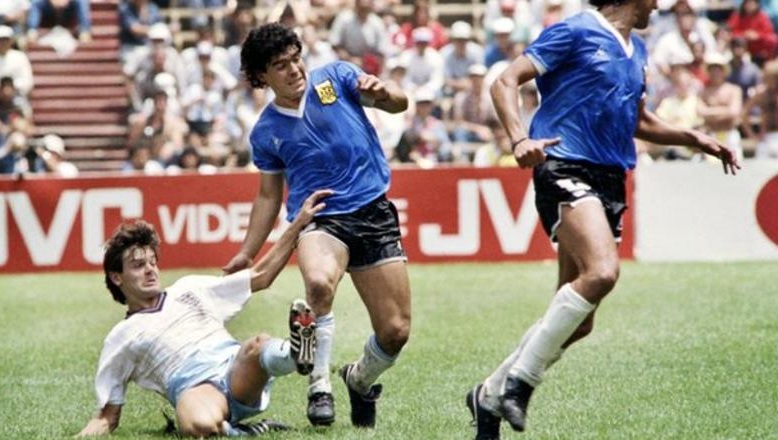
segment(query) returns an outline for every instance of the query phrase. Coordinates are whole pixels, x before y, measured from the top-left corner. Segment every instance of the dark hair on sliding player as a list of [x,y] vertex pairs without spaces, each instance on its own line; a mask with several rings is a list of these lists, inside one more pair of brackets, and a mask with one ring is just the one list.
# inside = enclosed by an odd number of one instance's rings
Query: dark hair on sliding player
[[126,304],[126,298],[121,290],[110,278],[110,273],[114,272],[121,273],[123,270],[123,256],[126,249],[151,247],[156,257],[159,257],[159,238],[153,226],[147,222],[142,220],[123,222],[105,244],[105,252],[103,262],[103,266],[105,277],[105,283],[113,298],[117,302],[121,304]]

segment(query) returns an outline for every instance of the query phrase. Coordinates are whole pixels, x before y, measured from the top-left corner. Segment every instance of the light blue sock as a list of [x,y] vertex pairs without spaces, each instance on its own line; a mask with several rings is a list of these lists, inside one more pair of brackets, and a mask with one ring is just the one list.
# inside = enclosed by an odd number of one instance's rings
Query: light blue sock
[[261,367],[270,375],[277,377],[284,376],[296,371],[296,365],[290,353],[290,345],[288,341],[277,338],[271,338],[264,346],[259,357]]

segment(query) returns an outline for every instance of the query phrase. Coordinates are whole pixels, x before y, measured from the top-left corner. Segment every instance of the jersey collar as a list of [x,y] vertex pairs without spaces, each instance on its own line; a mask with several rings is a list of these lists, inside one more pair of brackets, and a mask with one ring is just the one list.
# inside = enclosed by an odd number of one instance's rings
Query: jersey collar
[[132,312],[127,311],[125,318],[126,319],[130,317],[135,314],[148,313],[155,313],[161,311],[165,302],[166,296],[166,292],[162,292],[159,296],[155,305],[151,307],[142,309]]
[[[300,101],[300,103],[297,109],[291,109],[279,106],[275,102],[275,100],[271,103],[278,113],[291,117],[298,118],[302,118],[304,110],[306,105],[309,88],[309,84],[306,84],[306,88]],[[307,79],[310,80],[310,78]]]
[[616,38],[619,43],[627,56],[631,58],[634,51],[634,47],[632,43],[631,39],[625,41],[622,35],[600,12],[595,9],[588,9],[584,11],[591,14],[592,14],[597,21]]

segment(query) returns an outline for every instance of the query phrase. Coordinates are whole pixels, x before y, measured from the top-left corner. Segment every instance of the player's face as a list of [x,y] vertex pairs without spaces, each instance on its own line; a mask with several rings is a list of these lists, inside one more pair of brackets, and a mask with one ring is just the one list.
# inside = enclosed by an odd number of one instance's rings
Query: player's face
[[123,255],[123,264],[122,273],[112,273],[112,281],[118,285],[127,298],[127,304],[131,310],[150,306],[150,302],[154,300],[161,293],[159,277],[159,270],[157,264],[157,258],[152,248],[148,247],[134,247],[125,251]]
[[273,59],[268,67],[266,72],[262,74],[262,80],[276,93],[276,103],[283,107],[297,107],[306,87],[307,77],[306,69],[299,50],[295,46],[290,46],[284,54],[280,55]]
[[651,13],[657,8],[657,0],[637,0],[637,12],[636,10],[637,17],[636,22],[634,28],[639,29],[644,29],[648,27]]

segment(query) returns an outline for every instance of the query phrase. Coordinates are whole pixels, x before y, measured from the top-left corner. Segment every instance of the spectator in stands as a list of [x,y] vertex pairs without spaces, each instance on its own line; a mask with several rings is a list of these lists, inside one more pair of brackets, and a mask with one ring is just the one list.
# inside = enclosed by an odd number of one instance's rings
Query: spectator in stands
[[[0,134],[0,175],[5,174],[21,174],[29,171],[28,161],[25,156],[28,150],[28,145],[26,136],[20,132],[12,132],[8,135]],[[0,123],[0,128],[4,125]]]
[[517,41],[528,42],[539,33],[540,27],[539,23],[540,19],[536,17],[528,0],[487,0],[484,13],[483,21],[483,25],[486,31],[485,40],[488,44],[494,40],[493,29],[494,21],[500,18],[505,17],[509,18],[514,21],[514,30],[511,37]]
[[6,25],[13,28],[16,34],[21,34],[23,30],[23,27],[26,22],[26,17],[30,7],[30,0],[4,0],[0,2],[0,25]]
[[[193,66],[200,63],[201,52],[206,51],[210,49],[208,64],[218,64],[221,70],[230,71],[230,56],[226,48],[217,44],[212,27],[207,25],[195,27],[196,39],[191,46],[186,48],[181,51],[181,57],[187,66]],[[201,71],[195,77],[190,76],[188,81],[201,81]],[[231,72],[229,76],[236,77]]]
[[227,48],[235,45],[239,45],[244,41],[250,30],[257,25],[257,20],[251,4],[243,4],[239,3],[235,10],[227,17],[224,28],[225,35],[224,44]]
[[226,93],[238,86],[238,80],[232,74],[224,63],[223,48],[216,46],[211,41],[200,41],[195,48],[196,59],[191,60],[187,60],[188,77],[186,78],[187,89],[194,85],[203,85],[206,74],[210,72],[216,82],[215,86],[219,87]]
[[189,128],[189,134],[186,144],[198,147],[201,154],[216,162],[220,162],[227,153],[225,146],[228,142],[229,136],[227,132],[227,114],[225,101],[226,91],[212,70],[206,70],[203,74],[203,80],[201,84],[194,83],[190,85],[182,100],[185,110],[185,118]]
[[763,83],[756,88],[756,92],[745,104],[742,113],[742,121],[749,121],[753,109],[760,109],[760,115],[758,123],[754,126],[749,122],[741,125],[746,136],[758,140],[755,157],[778,159],[778,58],[764,64],[762,73]]
[[[337,14],[330,28],[329,39],[331,45],[341,59],[354,62],[365,67],[363,61],[366,57],[370,61],[374,61],[376,57],[383,57],[389,52],[389,41],[383,21],[373,10],[373,0],[356,0],[353,9],[346,9]],[[367,72],[375,74],[379,72]]]
[[154,83],[159,73],[168,73],[175,81],[174,87],[176,88],[178,96],[182,94],[188,83],[188,64],[173,45],[171,32],[165,23],[155,23],[149,27],[148,36],[151,45],[136,49],[133,57],[124,63],[123,72],[127,81],[128,91],[134,109],[139,109],[142,103],[151,96],[156,87]]
[[692,74],[699,80],[702,85],[707,85],[709,81],[709,77],[705,59],[709,54],[711,52],[706,52],[706,47],[702,41],[695,41],[691,46],[692,60],[687,67]]
[[434,92],[438,97],[442,94],[444,82],[444,62],[442,57],[437,50],[429,46],[433,36],[430,29],[423,27],[419,27],[414,30],[412,36],[414,43],[414,47],[404,50],[400,56],[400,62],[406,66],[407,70],[405,80],[404,89],[408,91],[413,91],[421,88]]
[[40,26],[45,23],[49,27],[60,26],[67,28],[71,28],[72,23],[76,22],[78,38],[82,42],[87,42],[91,41],[91,17],[89,0],[32,0],[32,4],[27,19],[27,35],[28,41],[32,42],[36,41]]
[[516,167],[518,165],[511,149],[511,141],[504,128],[497,119],[489,121],[489,127],[493,133],[493,140],[480,146],[475,152],[473,160],[474,167]]
[[40,171],[54,174],[58,177],[70,178],[78,176],[79,172],[77,167],[72,163],[65,160],[65,143],[62,138],[54,134],[46,134],[42,140],[42,148],[38,149],[37,153],[41,161]]
[[432,114],[434,108],[436,104],[436,93],[428,89],[418,89],[414,94],[415,107],[412,115],[408,122],[399,145],[397,153],[401,162],[411,162],[422,168],[431,168],[440,162],[449,162],[453,160],[451,143],[444,123]]
[[[656,110],[658,116],[669,123],[683,129],[691,129],[698,128],[703,122],[699,114],[700,100],[695,86],[696,80],[685,63],[672,64],[669,76],[672,89],[665,97],[660,100]],[[689,159],[692,155],[688,148],[679,146],[655,146],[652,155],[670,160],[679,159]]]
[[319,33],[315,26],[311,23],[307,23],[302,28],[302,35],[301,37],[303,45],[302,54],[306,67],[311,70],[318,68],[337,60],[338,58],[330,43],[320,38]]
[[493,135],[488,122],[497,117],[494,113],[490,97],[484,85],[484,78],[488,69],[482,64],[473,64],[468,71],[468,80],[471,86],[464,90],[459,92],[455,95],[452,109],[453,117],[453,124],[452,137],[455,142],[464,143],[482,143],[492,141]]
[[163,22],[163,18],[161,14],[158,6],[149,0],[122,0],[119,4],[118,10],[120,25],[119,39],[121,44],[120,53],[122,61],[126,62],[133,57],[136,49],[146,46],[149,42],[148,33],[150,26],[156,23]]
[[[213,15],[214,10],[224,9],[226,7],[234,7],[235,1],[228,2],[225,0],[177,0],[177,7],[187,8],[197,12],[192,18],[189,23],[190,27],[197,28],[209,25],[209,16]],[[230,9],[223,11],[227,13],[231,12]]]
[[126,173],[141,173],[149,175],[157,175],[164,174],[164,166],[158,161],[153,159],[151,144],[149,139],[142,139],[131,146],[129,151],[129,155],[128,159],[122,167],[122,171]]
[[184,149],[172,164],[165,169],[168,174],[180,174],[183,172],[197,172],[203,174],[215,174],[218,170],[215,166],[207,163],[195,147],[188,146]]
[[418,28],[424,27],[430,30],[432,34],[429,44],[433,49],[439,50],[447,44],[446,28],[439,22],[431,17],[430,4],[428,0],[415,0],[410,20],[404,23],[400,27],[400,33],[405,43],[405,48],[409,49],[414,46],[413,35],[413,31]]
[[28,102],[21,97],[15,87],[11,77],[2,77],[0,80],[0,121],[4,124],[10,124],[12,116],[19,115],[26,118],[31,118],[31,110]]
[[716,44],[712,34],[708,31],[704,31],[697,25],[698,17],[685,0],[678,0],[673,9],[676,27],[672,30],[659,37],[650,55],[650,61],[665,75],[669,74],[671,59],[680,57],[694,59],[693,44],[700,42],[705,50],[700,59],[708,52],[713,50]]
[[727,78],[727,81],[737,85],[741,88],[743,102],[753,95],[755,88],[761,81],[761,69],[750,59],[750,55],[747,50],[747,43],[744,37],[733,37],[731,44],[731,51],[732,57],[730,61],[730,73]]
[[527,82],[520,86],[519,91],[520,106],[519,107],[519,115],[522,121],[529,126],[531,123],[540,105],[540,95],[535,81],[533,80]]
[[707,54],[705,61],[708,72],[709,82],[701,94],[698,111],[703,121],[703,127],[706,132],[731,148],[735,150],[741,160],[743,156],[740,133],[738,129],[743,104],[741,91],[739,87],[726,81],[729,71],[729,61],[724,55],[716,53]]
[[488,68],[500,61],[513,59],[519,54],[515,43],[512,38],[512,33],[515,28],[515,23],[511,18],[505,17],[500,17],[492,23],[492,32],[494,36],[494,40],[485,47],[485,58],[484,63]]
[[165,89],[160,88],[155,91],[152,98],[153,102],[153,108],[149,113],[143,112],[134,114],[129,117],[128,144],[133,145],[144,139],[156,138],[154,156],[161,164],[169,161],[184,147],[184,137],[188,130],[185,120],[173,112],[168,111],[169,96]]
[[34,84],[32,68],[29,59],[25,53],[12,47],[14,43],[14,32],[11,27],[4,25],[0,25],[0,77],[11,77],[15,87],[21,97],[26,100]]
[[707,43],[715,44],[715,39],[713,33],[717,25],[701,12],[705,10],[707,0],[658,0],[658,14],[652,14],[651,23],[646,40],[650,52],[654,50],[659,39],[663,36],[667,34],[678,32],[678,15],[690,13],[696,16],[696,20],[694,20],[694,34]]
[[451,42],[442,48],[440,52],[444,62],[444,70],[445,94],[449,96],[466,89],[469,85],[468,70],[471,66],[484,63],[484,48],[479,44],[472,40],[473,37],[472,26],[468,23],[464,21],[457,21],[452,24],[450,34]]
[[229,93],[226,103],[227,115],[227,128],[231,141],[232,145],[239,149],[249,149],[248,137],[251,129],[258,119],[267,102],[269,102],[272,95],[271,89],[251,88],[247,81],[241,81],[239,87]]
[[744,37],[748,43],[748,49],[754,62],[758,65],[763,65],[765,61],[772,59],[775,56],[778,45],[778,36],[775,32],[770,18],[761,8],[759,0],[743,0],[738,10],[734,11],[727,21],[727,25],[732,31],[733,36],[740,37]]
[[728,26],[724,25],[719,25],[714,32],[715,47],[713,48],[713,52],[718,53],[724,55],[728,59],[732,59],[732,54],[731,49],[733,36],[731,31]]

